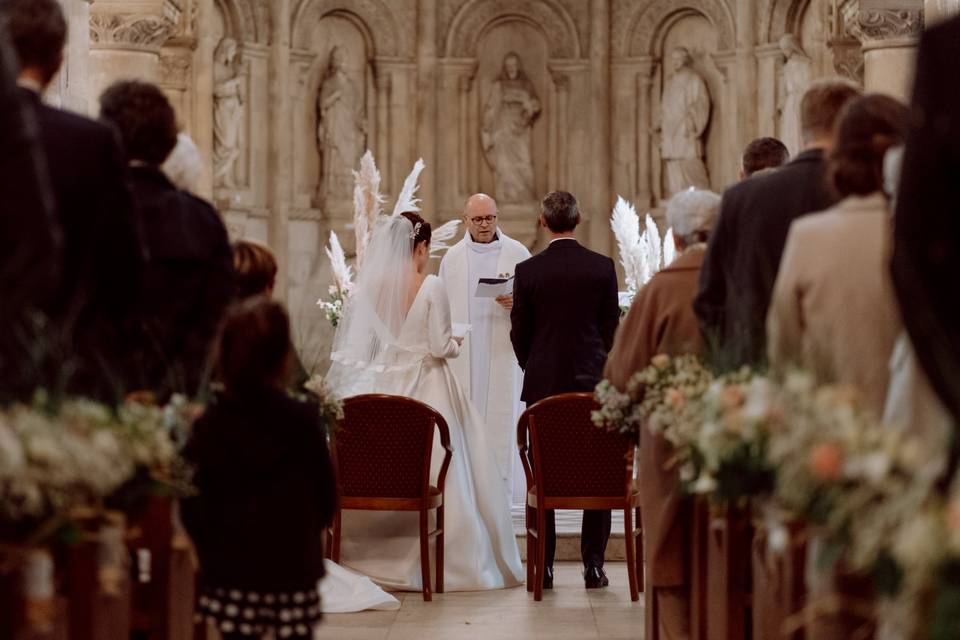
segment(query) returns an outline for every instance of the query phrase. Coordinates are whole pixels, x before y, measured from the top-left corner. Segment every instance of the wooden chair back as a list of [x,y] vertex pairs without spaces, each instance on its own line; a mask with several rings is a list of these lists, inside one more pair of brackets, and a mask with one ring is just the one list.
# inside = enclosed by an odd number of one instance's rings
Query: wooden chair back
[[450,435],[448,425],[439,413],[425,404],[408,398],[378,394],[369,394],[349,398],[344,401],[344,417],[340,429],[335,433],[333,452],[340,492],[342,497],[366,497],[426,499],[429,493],[434,429],[438,430],[441,444],[447,450],[436,485],[442,492],[450,458]]

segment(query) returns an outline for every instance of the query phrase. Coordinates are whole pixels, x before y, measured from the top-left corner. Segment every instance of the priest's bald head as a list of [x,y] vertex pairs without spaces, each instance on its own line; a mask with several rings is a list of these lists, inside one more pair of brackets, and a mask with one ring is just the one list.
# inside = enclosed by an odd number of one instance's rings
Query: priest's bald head
[[485,194],[479,193],[473,195],[466,201],[463,214],[466,226],[474,242],[485,244],[495,241],[497,235],[497,225],[498,209],[495,199]]

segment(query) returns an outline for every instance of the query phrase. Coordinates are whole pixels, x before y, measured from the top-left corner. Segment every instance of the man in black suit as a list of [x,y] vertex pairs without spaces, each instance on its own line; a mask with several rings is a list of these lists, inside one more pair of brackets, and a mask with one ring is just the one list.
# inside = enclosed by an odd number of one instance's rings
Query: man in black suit
[[50,175],[57,215],[63,234],[63,264],[61,281],[46,311],[50,321],[46,346],[55,352],[56,368],[47,384],[108,401],[117,401],[124,393],[123,366],[133,310],[145,258],[130,193],[125,184],[126,169],[116,132],[107,125],[42,104],[41,94],[60,68],[68,28],[57,0],[1,0],[0,17],[4,18],[20,63],[18,83],[38,125]]
[[830,208],[836,201],[836,196],[829,190],[825,178],[825,154],[833,145],[833,125],[843,106],[861,93],[853,84],[839,79],[814,84],[806,93],[801,103],[801,123],[805,148],[793,161],[772,173],[753,177],[734,185],[724,194],[717,226],[712,236],[700,277],[700,290],[694,305],[714,364],[722,369],[736,368],[744,364],[761,365],[766,357],[766,317],[774,284],[790,226],[800,216]]
[[29,400],[40,381],[34,346],[43,327],[43,310],[56,287],[60,264],[60,232],[54,209],[45,162],[40,145],[36,121],[26,108],[16,86],[17,62],[4,25],[0,21],[0,140],[5,140],[0,160],[0,189],[5,203],[0,210],[0,343],[0,403],[15,399]]
[[918,57],[910,130],[903,162],[903,172],[896,215],[893,263],[893,279],[904,322],[917,356],[935,391],[956,420],[960,422],[960,302],[957,298],[957,276],[960,271],[960,98],[960,87],[946,79],[945,73],[960,57],[960,17],[926,31],[922,39]]
[[102,120],[116,126],[121,134],[129,168],[129,180],[150,259],[145,270],[141,292],[140,317],[145,342],[135,350],[129,380],[137,381],[137,388],[155,390],[162,398],[173,391],[193,397],[201,390],[208,371],[212,345],[225,310],[233,295],[233,259],[226,229],[216,210],[208,203],[184,191],[178,190],[160,169],[177,142],[176,114],[164,93],[155,85],[134,81],[120,81],[108,88],[100,98]]
[[[574,239],[574,232],[581,220],[576,198],[563,191],[550,193],[543,201],[540,222],[552,236],[549,247],[541,253],[517,265],[515,272],[514,303],[511,313],[511,339],[519,364],[525,373],[521,399],[530,405],[550,396],[569,392],[592,391],[602,378],[603,368],[619,322],[618,285],[614,264],[611,259],[584,248]],[[581,544],[586,588],[607,587],[608,581],[603,569],[605,551],[610,532],[611,516],[610,511],[584,511]],[[556,545],[554,515],[551,510],[547,515],[545,588],[552,588],[553,574],[552,568]]]

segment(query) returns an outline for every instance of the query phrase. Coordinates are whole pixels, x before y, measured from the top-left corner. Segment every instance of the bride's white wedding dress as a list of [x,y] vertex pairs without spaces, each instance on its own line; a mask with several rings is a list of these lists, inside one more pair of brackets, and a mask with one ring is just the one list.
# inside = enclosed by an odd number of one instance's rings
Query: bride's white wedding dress
[[[452,339],[449,304],[443,282],[435,276],[427,276],[406,316],[394,344],[390,347],[383,372],[357,371],[355,376],[341,376],[336,392],[344,396],[373,392],[411,397],[430,406],[444,416],[449,428],[454,452],[446,479],[444,500],[446,546],[444,579],[446,591],[484,590],[516,586],[522,583],[523,572],[512,524],[510,507],[501,485],[497,464],[486,434],[484,422],[470,402],[446,360],[459,354],[459,345]],[[407,512],[343,511],[341,564],[372,578],[377,583],[394,590],[421,590],[421,579],[418,514]],[[436,478],[444,451],[435,437],[432,474]]]

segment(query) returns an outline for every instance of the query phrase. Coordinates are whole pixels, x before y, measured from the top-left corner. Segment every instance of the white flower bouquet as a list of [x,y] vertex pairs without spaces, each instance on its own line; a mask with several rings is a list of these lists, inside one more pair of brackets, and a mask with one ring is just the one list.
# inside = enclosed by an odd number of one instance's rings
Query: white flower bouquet
[[0,536],[16,538],[28,534],[45,521],[67,517],[73,509],[86,506],[99,507],[114,498],[122,489],[141,475],[152,479],[182,477],[183,472],[175,437],[175,427],[181,414],[177,407],[163,408],[128,402],[116,411],[88,400],[69,400],[52,410],[42,395],[32,405],[13,405],[0,412]]

